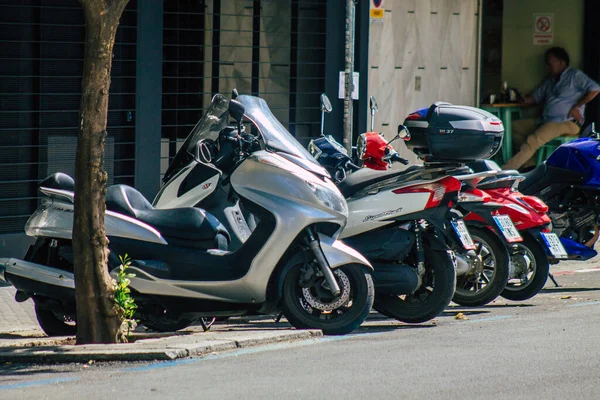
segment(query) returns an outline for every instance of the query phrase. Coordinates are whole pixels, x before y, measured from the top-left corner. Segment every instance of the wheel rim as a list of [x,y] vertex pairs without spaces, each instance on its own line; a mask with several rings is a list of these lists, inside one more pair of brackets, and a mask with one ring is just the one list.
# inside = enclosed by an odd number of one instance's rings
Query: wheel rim
[[535,275],[536,267],[536,263],[535,256],[529,248],[521,244],[517,244],[518,249],[517,253],[511,255],[511,274],[505,289],[510,290],[521,290],[531,284]]
[[336,318],[349,311],[352,306],[354,291],[350,280],[345,272],[338,268],[333,271],[335,277],[341,291],[339,296],[335,297],[328,288],[327,282],[321,273],[312,272],[312,276],[308,282],[302,282],[303,278],[311,274],[306,268],[311,268],[307,266],[302,268],[298,285],[296,292],[296,296],[301,308],[311,316],[320,319],[331,319]]
[[465,276],[457,277],[457,281],[456,292],[462,295],[470,295],[484,291],[494,279],[496,272],[495,268],[497,261],[489,243],[483,239],[472,234],[472,238],[474,242],[478,247],[477,251],[476,270],[474,273]]

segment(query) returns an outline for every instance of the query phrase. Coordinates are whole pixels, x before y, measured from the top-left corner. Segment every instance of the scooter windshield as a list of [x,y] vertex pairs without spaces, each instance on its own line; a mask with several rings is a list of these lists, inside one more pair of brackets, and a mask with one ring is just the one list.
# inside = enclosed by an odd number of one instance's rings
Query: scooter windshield
[[213,98],[209,107],[205,114],[194,127],[177,153],[164,175],[163,182],[167,182],[183,168],[190,163],[194,156],[196,146],[200,141],[208,139],[217,141],[219,137],[219,133],[227,126],[229,119],[229,114],[228,110],[229,104],[229,99],[217,93]]
[[245,109],[245,117],[251,121],[259,130],[267,149],[278,153],[297,165],[314,173],[323,176],[329,177],[329,174],[291,134],[277,119],[272,113],[264,99],[255,96],[241,95],[236,100],[243,104]]
[[[312,156],[296,140],[275,117],[264,100],[258,97],[243,95],[235,99],[243,104],[245,109],[245,117],[253,123],[259,131],[267,150],[276,152],[303,168],[319,175],[329,177],[328,172],[316,162]],[[194,156],[197,143],[204,140],[218,141],[220,132],[228,125],[230,118],[228,110],[230,100],[222,95],[218,94],[213,97],[211,104],[202,119],[197,123],[188,136],[164,175],[163,182],[167,182],[183,168],[190,163]]]

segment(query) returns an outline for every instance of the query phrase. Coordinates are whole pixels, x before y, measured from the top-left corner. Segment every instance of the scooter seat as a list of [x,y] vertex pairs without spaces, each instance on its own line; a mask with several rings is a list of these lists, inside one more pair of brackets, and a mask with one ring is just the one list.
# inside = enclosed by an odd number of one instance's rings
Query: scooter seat
[[420,165],[414,165],[404,170],[396,170],[384,171],[372,170],[368,168],[364,168],[351,174],[338,185],[338,188],[345,198],[349,198],[350,197],[362,189],[367,187],[375,183],[399,176],[404,175],[422,168]]
[[204,249],[216,249],[227,250],[230,238],[229,233],[216,217],[202,209],[191,207],[168,209],[154,209],[150,202],[139,192],[130,186],[122,185],[114,185],[107,188],[106,201],[107,210],[113,211],[139,220],[153,227],[161,233],[168,243],[179,246]]
[[547,171],[547,167],[546,163],[542,163],[531,171],[520,174],[525,177],[525,181],[524,179],[519,185],[519,190],[524,193],[532,186],[537,183],[542,184],[540,185],[545,186],[544,177]]

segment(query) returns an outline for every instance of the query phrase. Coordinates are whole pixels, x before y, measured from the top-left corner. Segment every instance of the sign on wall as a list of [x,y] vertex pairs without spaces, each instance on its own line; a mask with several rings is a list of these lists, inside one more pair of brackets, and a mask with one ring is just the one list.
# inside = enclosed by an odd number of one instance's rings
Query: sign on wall
[[554,40],[553,25],[553,18],[554,14],[534,14],[534,26],[533,41],[534,45],[552,45]]
[[370,18],[372,22],[383,22],[385,10],[384,12],[384,0],[371,0],[370,3]]

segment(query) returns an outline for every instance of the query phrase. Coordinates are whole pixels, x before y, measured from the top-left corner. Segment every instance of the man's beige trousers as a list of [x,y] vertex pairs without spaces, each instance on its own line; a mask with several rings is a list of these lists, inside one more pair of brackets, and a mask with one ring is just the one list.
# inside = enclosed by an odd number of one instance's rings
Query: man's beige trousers
[[565,135],[575,136],[579,133],[580,129],[578,125],[571,121],[559,122],[548,122],[543,124],[536,128],[536,119],[521,119],[513,122],[512,127],[512,135],[513,145],[515,149],[520,149],[515,155],[502,166],[503,169],[517,169],[526,164],[534,164],[532,158],[540,147],[557,137]]

